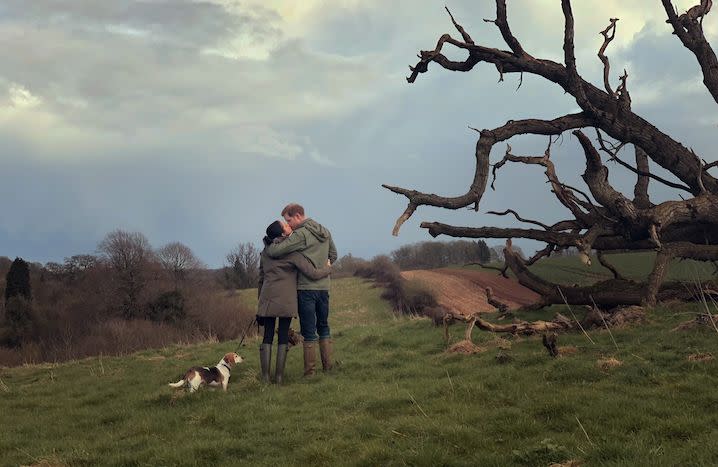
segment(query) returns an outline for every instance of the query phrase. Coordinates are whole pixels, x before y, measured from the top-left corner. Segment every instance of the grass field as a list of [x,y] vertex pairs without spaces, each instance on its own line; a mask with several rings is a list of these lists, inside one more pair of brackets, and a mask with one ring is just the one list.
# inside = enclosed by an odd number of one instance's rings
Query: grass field
[[[695,304],[659,308],[649,313],[649,322],[641,328],[613,330],[614,343],[607,331],[590,331],[593,344],[581,333],[561,336],[558,344],[575,347],[576,353],[552,360],[536,338],[505,338],[475,330],[473,340],[489,350],[470,356],[446,353],[442,332],[425,319],[395,317],[372,284],[353,278],[335,281],[332,294],[332,318],[338,367],[331,375],[320,375],[310,380],[301,379],[301,349],[290,350],[286,387],[264,386],[258,382],[257,340],[249,340],[239,352],[248,359],[233,375],[228,392],[206,390],[177,397],[166,385],[192,364],[214,365],[223,353],[234,350],[234,342],[171,347],[117,358],[95,358],[62,364],[0,369],[0,465],[145,466],[184,465],[302,465],[543,466],[576,458],[586,465],[718,465],[718,366],[715,361],[690,361],[689,356],[705,352],[718,356],[718,333],[708,327],[691,331],[671,331],[701,310]],[[598,360],[613,357],[623,364],[601,370]],[[454,326],[452,342],[462,338],[463,327]],[[257,291],[246,291],[241,298],[251,304]],[[502,364],[496,357],[499,352],[508,356]]]
[[[610,271],[601,265],[596,257],[592,257],[592,262],[589,267],[580,262],[577,256],[563,256],[557,257],[543,258],[529,268],[534,273],[541,277],[557,283],[569,285],[577,284],[583,286],[613,277]],[[623,274],[626,278],[639,281],[646,279],[651,272],[655,256],[655,252],[641,252],[639,253],[609,254],[605,255],[607,260]],[[666,280],[684,281],[688,282],[703,281],[711,279],[717,279],[716,268],[710,263],[701,262],[690,260],[675,260],[671,263]],[[477,265],[468,268],[499,274],[495,269],[487,269]]]

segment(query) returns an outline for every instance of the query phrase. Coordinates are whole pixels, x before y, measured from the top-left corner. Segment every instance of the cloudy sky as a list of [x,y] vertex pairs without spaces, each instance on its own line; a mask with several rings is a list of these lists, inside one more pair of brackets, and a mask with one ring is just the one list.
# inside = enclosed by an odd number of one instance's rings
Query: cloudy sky
[[[20,256],[33,261],[60,261],[71,254],[92,253],[105,234],[117,228],[144,233],[155,247],[180,240],[212,268],[221,265],[227,252],[239,242],[258,242],[265,228],[289,201],[304,204],[308,214],[331,229],[340,253],[368,257],[429,237],[418,225],[423,220],[438,220],[459,225],[512,225],[512,220],[484,214],[487,210],[513,208],[526,216],[555,222],[567,215],[548,192],[542,171],[529,167],[504,167],[494,192],[486,192],[479,213],[420,208],[396,239],[390,235],[395,220],[405,207],[405,199],[379,187],[383,182],[451,196],[465,193],[473,175],[474,128],[492,128],[519,117],[553,118],[576,110],[576,103],[554,86],[527,75],[517,92],[517,75],[498,83],[495,68],[483,64],[470,73],[451,73],[435,67],[410,86],[404,79],[419,49],[431,49],[442,32],[456,34],[444,9],[445,3],[478,43],[505,49],[496,27],[481,20],[495,17],[493,2],[468,1],[290,0],[1,0],[0,15],[0,256]],[[715,104],[703,88],[695,58],[672,36],[659,0],[575,0],[577,63],[584,78],[601,84],[601,65],[595,55],[609,17],[619,17],[617,37],[608,50],[616,85],[618,72],[627,69],[634,110],[710,161],[716,158],[713,148],[718,120]],[[532,55],[562,61],[563,20],[559,0],[511,0],[508,12],[514,33]],[[584,167],[574,138],[566,135],[553,152],[560,178],[577,186]],[[521,137],[511,141],[516,154],[542,153],[544,137]],[[611,177],[631,190],[631,177],[610,165]],[[703,24],[714,44],[718,25],[715,11]],[[654,185],[652,193],[657,201],[677,195]],[[496,146],[493,159],[501,159],[505,146]],[[696,1],[677,1],[682,12]],[[523,247],[531,252],[540,245],[526,241]]]

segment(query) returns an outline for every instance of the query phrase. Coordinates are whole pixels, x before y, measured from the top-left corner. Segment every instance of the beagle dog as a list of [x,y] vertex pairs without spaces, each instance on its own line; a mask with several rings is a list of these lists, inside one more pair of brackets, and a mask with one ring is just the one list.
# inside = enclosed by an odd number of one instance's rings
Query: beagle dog
[[201,385],[214,386],[221,386],[226,392],[229,380],[231,368],[236,364],[243,362],[244,359],[236,353],[227,353],[219,362],[216,366],[211,368],[205,367],[191,367],[177,383],[169,383],[170,387],[175,388],[188,387],[190,393],[195,392]]
[[288,331],[288,342],[289,348],[296,346],[301,344],[303,340],[302,335],[295,331],[291,327]]

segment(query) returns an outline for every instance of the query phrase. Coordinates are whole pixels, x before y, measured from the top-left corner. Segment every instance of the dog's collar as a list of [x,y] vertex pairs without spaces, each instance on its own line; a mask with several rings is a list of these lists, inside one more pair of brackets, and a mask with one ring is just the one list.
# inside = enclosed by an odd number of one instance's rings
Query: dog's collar
[[224,367],[228,369],[228,371],[231,371],[231,368],[223,359],[220,363],[220,365],[226,366]]

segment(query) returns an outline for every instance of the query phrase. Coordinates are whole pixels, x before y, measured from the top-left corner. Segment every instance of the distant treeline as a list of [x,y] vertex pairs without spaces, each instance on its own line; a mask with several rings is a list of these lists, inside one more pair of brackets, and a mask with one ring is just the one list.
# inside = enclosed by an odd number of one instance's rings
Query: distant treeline
[[234,292],[240,282],[253,279],[245,277],[247,271],[230,265],[220,270],[209,270],[195,256],[190,248],[176,241],[155,250],[141,233],[118,230],[109,234],[99,243],[97,254],[76,255],[66,258],[63,263],[28,263],[19,258],[14,261],[0,256],[0,291],[5,291],[0,306],[0,366],[45,361],[59,361],[101,354],[121,354],[145,348],[161,347],[172,343],[232,339],[240,335],[254,317],[255,311],[243,306]]
[[[68,257],[61,263],[28,263],[19,258],[0,257],[0,291],[4,291],[4,300],[0,300],[0,366],[45,361],[59,361],[101,354],[118,354],[175,343],[211,339],[224,340],[238,337],[254,317],[254,311],[242,305],[235,293],[237,289],[257,287],[260,250],[251,243],[240,243],[227,254],[225,266],[217,270],[209,270],[188,247],[176,241],[154,249],[143,233],[118,230],[110,233],[99,243],[95,254],[81,254]],[[381,268],[402,269],[437,268],[453,264],[484,263],[495,259],[498,248],[490,249],[483,240],[475,241],[458,240],[450,242],[424,242],[403,246],[376,261],[369,261],[346,254],[333,265],[332,278],[351,276],[369,266],[375,277]],[[404,285],[397,280],[393,300],[398,310],[414,313],[432,303],[424,292]]]
[[496,256],[483,240],[474,241],[462,240],[449,241],[451,242],[428,241],[406,245],[391,252],[390,256],[396,265],[402,270],[419,269],[428,269],[444,267],[451,265],[463,265],[469,263],[479,263],[484,264],[496,259]]

